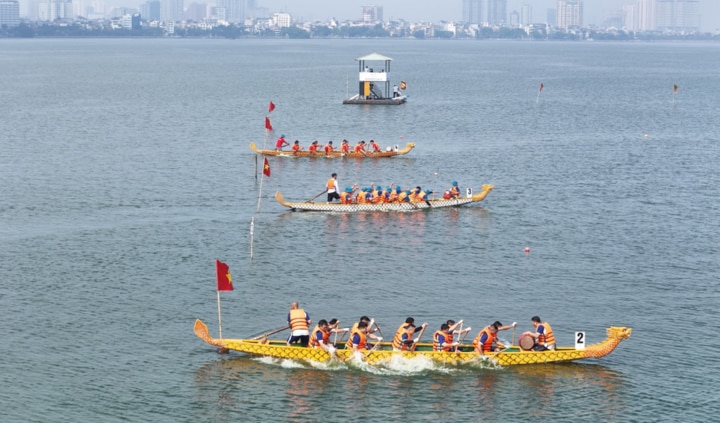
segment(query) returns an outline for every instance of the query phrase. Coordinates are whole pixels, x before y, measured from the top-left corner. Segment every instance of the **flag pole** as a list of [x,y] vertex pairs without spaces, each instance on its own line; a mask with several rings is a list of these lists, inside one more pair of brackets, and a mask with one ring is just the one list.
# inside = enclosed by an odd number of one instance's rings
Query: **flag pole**
[[219,338],[222,339],[223,339],[222,332],[221,313],[220,293],[219,289],[217,292],[218,311],[219,331]]
[[251,219],[250,232],[250,259],[252,262],[253,257],[253,253],[254,235],[254,215]]

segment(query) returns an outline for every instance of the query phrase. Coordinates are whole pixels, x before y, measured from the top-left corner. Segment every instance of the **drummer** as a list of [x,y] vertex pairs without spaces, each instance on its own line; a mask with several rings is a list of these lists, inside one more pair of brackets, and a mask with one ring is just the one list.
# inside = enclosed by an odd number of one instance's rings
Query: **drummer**
[[554,335],[551,326],[546,322],[542,322],[538,315],[531,318],[531,323],[535,328],[535,332],[526,332],[522,335],[532,336],[535,340],[535,344],[532,350],[536,351],[555,350],[556,346]]

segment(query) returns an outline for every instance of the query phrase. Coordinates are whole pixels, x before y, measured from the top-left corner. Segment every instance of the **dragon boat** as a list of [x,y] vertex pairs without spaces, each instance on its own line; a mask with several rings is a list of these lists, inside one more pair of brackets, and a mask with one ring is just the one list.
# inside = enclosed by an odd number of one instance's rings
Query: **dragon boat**
[[[249,339],[218,339],[212,338],[206,325],[199,318],[194,325],[194,333],[209,345],[254,356],[304,361],[325,362],[333,360],[345,361],[351,359],[356,353],[345,349],[344,342],[337,345],[337,349],[333,355],[323,350],[294,345],[289,347],[284,340],[270,340],[265,336]],[[538,351],[524,350],[514,345],[499,352],[485,354],[487,358],[501,366],[505,366],[567,362],[593,358],[601,358],[611,353],[624,339],[628,339],[632,331],[631,327],[612,327],[606,328],[607,338],[599,343],[588,345],[583,351],[572,347],[559,347],[555,350]],[[417,357],[426,357],[437,363],[448,365],[472,364],[481,361],[481,357],[475,352],[471,344],[461,344],[459,352],[433,352],[431,343],[417,343],[414,351],[394,351],[390,342],[380,342],[370,350],[360,353],[367,364],[375,364],[387,362],[396,356],[411,359]]]
[[440,208],[457,207],[472,203],[479,202],[485,199],[489,193],[494,187],[490,184],[484,184],[480,192],[463,197],[458,197],[450,199],[439,198],[416,202],[403,202],[381,203],[374,204],[366,203],[361,204],[355,203],[351,204],[347,204],[328,202],[316,202],[310,201],[298,202],[286,201],[280,191],[276,192],[275,199],[282,205],[294,211],[311,211],[352,213],[357,212],[406,212],[419,210]]
[[320,158],[324,157],[329,158],[385,158],[408,154],[416,145],[410,141],[404,148],[395,147],[388,150],[373,152],[368,151],[343,153],[337,150],[326,154],[324,151],[312,152],[305,150],[296,152],[289,150],[276,150],[258,149],[254,143],[250,143],[250,147],[255,153],[267,156],[290,157],[316,157]]

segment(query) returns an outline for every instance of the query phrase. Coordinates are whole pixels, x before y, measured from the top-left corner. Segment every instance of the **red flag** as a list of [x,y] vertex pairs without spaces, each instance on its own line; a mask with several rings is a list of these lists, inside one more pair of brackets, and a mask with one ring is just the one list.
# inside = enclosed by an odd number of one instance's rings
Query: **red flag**
[[275,106],[273,102],[271,100],[269,104],[268,112],[272,112],[275,108]]
[[401,81],[400,84],[400,89],[405,90],[407,87],[407,85],[405,81]]
[[543,89],[544,87],[544,84],[542,83],[540,83],[539,90],[540,93]]
[[265,128],[270,131],[274,130],[273,129],[270,121],[268,117],[266,117],[265,120]]
[[263,173],[265,175],[269,177],[271,176],[270,166],[267,158],[264,158]]
[[228,265],[216,259],[217,279],[218,284],[217,291],[233,291],[232,278],[229,269]]
[[673,86],[673,93],[677,93],[679,89],[679,88],[675,83]]

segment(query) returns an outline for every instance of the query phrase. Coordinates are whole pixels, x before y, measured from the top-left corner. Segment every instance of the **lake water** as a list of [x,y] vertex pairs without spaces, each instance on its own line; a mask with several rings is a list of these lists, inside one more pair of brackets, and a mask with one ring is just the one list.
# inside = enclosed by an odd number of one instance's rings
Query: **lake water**
[[[0,40],[0,317],[3,321],[0,404],[4,421],[364,421],[708,421],[720,412],[718,341],[720,193],[720,44],[623,43],[463,42],[366,40],[79,40]],[[586,331],[589,343],[601,341],[608,325],[630,326],[634,334],[605,359],[570,364],[503,368],[445,368],[419,361],[378,368],[328,367],[218,354],[191,333],[194,319],[202,318],[218,336],[214,259],[229,263],[236,291],[222,293],[223,335],[239,338],[283,325],[290,301],[298,300],[314,320],[335,317],[348,325],[364,314],[376,317],[387,338],[408,315],[435,328],[450,317],[478,329],[497,319],[529,331],[531,315],[551,322],[560,345],[572,345],[574,331]],[[338,172],[341,186],[397,183],[443,191],[456,179],[462,187],[496,186],[484,202],[464,208],[411,213],[341,214],[292,213],[273,201],[275,190],[296,201],[317,195],[331,173]],[[415,142],[418,146],[407,156],[384,160],[270,159],[272,177],[259,181],[249,142],[271,145],[280,131],[291,141],[377,139],[382,146]],[[343,106],[341,100],[356,87],[356,58],[374,51],[393,57],[393,79],[408,81],[409,103],[396,107]],[[266,140],[263,123],[270,100],[278,106],[270,116],[276,133]],[[250,260],[250,223],[254,217],[254,259]]]

